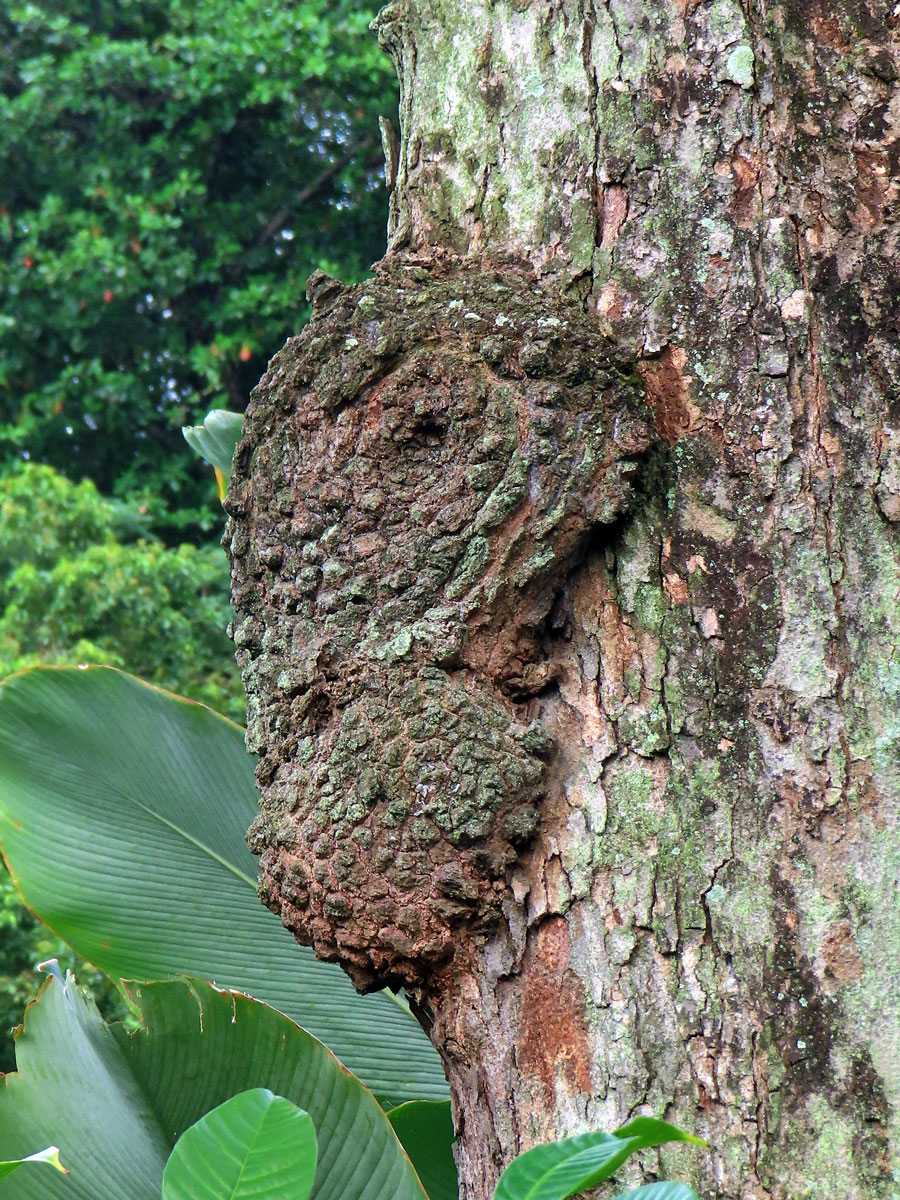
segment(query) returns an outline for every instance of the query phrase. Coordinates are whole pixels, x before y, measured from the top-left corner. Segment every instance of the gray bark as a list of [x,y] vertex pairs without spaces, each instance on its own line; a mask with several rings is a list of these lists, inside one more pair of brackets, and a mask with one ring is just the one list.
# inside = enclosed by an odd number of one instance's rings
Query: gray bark
[[401,130],[387,255],[374,282],[352,289],[316,280],[314,320],[274,361],[253,399],[228,501],[238,643],[263,801],[253,843],[261,855],[263,896],[300,938],[346,966],[361,987],[403,984],[415,998],[447,1067],[453,1093],[463,1200],[487,1199],[502,1167],[523,1147],[646,1112],[677,1121],[710,1140],[710,1153],[679,1150],[643,1166],[690,1178],[709,1200],[889,1200],[900,1186],[900,415],[897,20],[873,1],[404,0],[384,10],[378,28],[401,77]]

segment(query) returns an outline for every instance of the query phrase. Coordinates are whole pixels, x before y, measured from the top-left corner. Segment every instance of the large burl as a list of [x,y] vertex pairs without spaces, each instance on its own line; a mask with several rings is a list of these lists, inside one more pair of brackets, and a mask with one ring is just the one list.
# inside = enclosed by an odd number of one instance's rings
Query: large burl
[[466,952],[509,903],[508,869],[535,834],[552,771],[553,732],[529,717],[529,700],[556,686],[547,619],[567,575],[598,528],[609,524],[627,506],[639,455],[650,441],[638,379],[574,301],[543,289],[524,270],[437,260],[387,263],[373,280],[348,289],[320,274],[309,281],[314,316],[274,359],[251,400],[226,506],[230,515],[225,541],[233,564],[234,638],[248,696],[248,743],[260,756],[261,811],[249,840],[261,860],[261,896],[300,940],[325,958],[340,960],[359,988],[419,983]]

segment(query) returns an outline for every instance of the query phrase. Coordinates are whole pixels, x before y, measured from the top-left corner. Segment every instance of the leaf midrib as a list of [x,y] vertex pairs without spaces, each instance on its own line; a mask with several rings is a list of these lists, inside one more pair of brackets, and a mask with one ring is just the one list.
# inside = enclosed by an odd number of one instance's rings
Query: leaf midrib
[[165,826],[178,834],[187,842],[224,867],[239,879],[255,890],[257,886],[256,880],[242,871],[216,851],[176,823],[133,796],[127,795],[129,801]]

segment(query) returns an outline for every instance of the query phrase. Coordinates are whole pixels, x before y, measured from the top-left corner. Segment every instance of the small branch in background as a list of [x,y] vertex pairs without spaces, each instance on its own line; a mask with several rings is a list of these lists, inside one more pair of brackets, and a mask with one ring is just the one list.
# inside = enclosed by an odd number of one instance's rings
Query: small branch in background
[[249,253],[261,247],[284,226],[296,209],[312,198],[358,155],[376,146],[375,140],[370,138],[356,143],[343,155],[319,174],[311,183],[298,192],[292,206],[283,208],[274,214],[247,249]]

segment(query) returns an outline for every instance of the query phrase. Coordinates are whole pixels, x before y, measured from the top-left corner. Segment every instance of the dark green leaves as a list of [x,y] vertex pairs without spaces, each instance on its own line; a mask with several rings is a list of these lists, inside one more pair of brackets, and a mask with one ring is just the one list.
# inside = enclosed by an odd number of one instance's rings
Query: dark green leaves
[[388,1114],[390,1122],[411,1160],[431,1200],[458,1200],[458,1183],[455,1162],[452,1149],[454,1133],[449,1101],[439,1102],[414,1101],[395,1108]]
[[[48,1170],[19,1170],[3,1184],[5,1200],[159,1200],[163,1172],[174,1142],[201,1118],[238,1093],[264,1088],[308,1112],[315,1127],[319,1153],[313,1200],[425,1200],[424,1193],[386,1118],[372,1096],[323,1045],[276,1011],[241,994],[221,991],[201,982],[135,985],[131,990],[142,1017],[142,1029],[134,1034],[104,1024],[92,1003],[83,998],[70,975],[66,984],[50,978],[29,1010],[16,1044],[18,1070],[0,1091],[0,1157],[11,1159],[36,1140],[59,1145],[71,1174],[65,1179]],[[254,1122],[239,1105],[238,1119],[212,1123],[212,1136],[231,1137]],[[208,1154],[210,1125],[187,1145],[191,1171]],[[281,1107],[256,1125],[258,1137],[268,1140],[286,1113]],[[232,1148],[257,1170],[252,1137],[240,1152]],[[290,1171],[308,1171],[306,1166],[290,1154]],[[207,1192],[190,1192],[191,1197],[206,1200]]]
[[315,1175],[317,1152],[315,1132],[310,1116],[294,1104],[262,1087],[242,1092],[212,1110],[182,1134],[174,1148],[163,1173],[162,1200],[308,1200]]
[[0,395],[16,398],[0,406],[0,452],[25,451],[121,496],[148,488],[176,508],[194,508],[210,494],[208,483],[181,450],[180,425],[192,423],[209,407],[241,409],[272,353],[304,323],[304,280],[316,266],[357,280],[384,250],[386,217],[377,117],[396,109],[396,87],[390,63],[366,28],[376,9],[347,0],[306,0],[274,6],[261,0],[143,0],[138,4],[99,0],[89,5],[7,4],[0,6],[0,159],[4,186],[0,211],[0,288],[5,300],[0,326]]
[[494,1200],[561,1200],[592,1187],[607,1179],[634,1153],[640,1150],[674,1141],[686,1142],[703,1145],[702,1141],[663,1121],[641,1117],[628,1123],[613,1134],[598,1132],[583,1134],[560,1141],[538,1146],[516,1158],[502,1174],[495,1191]]

